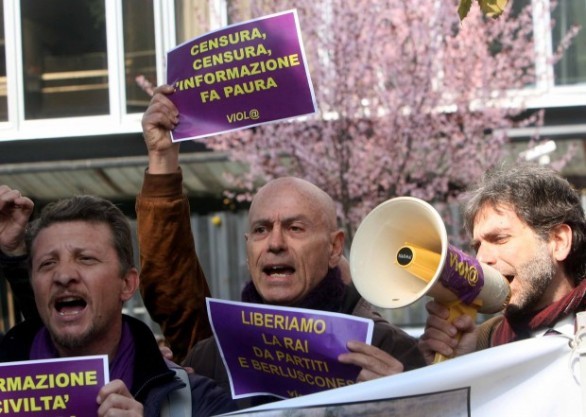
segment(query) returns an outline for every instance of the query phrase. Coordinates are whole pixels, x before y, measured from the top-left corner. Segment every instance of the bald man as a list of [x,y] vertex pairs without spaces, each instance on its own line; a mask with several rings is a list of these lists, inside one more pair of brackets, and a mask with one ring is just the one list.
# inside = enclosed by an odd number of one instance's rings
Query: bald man
[[[364,381],[424,366],[425,362],[417,347],[417,341],[398,328],[385,321],[357,292],[348,280],[343,278],[339,265],[343,265],[344,233],[337,225],[335,203],[328,194],[313,184],[300,178],[285,177],[273,180],[262,187],[253,198],[249,212],[249,229],[245,235],[248,267],[251,279],[242,292],[241,301],[265,304],[297,307],[348,314],[372,319],[375,323],[372,346],[352,340],[348,345],[349,353],[340,355],[339,360],[362,368],[357,380]],[[179,144],[171,142],[170,132],[178,121],[178,111],[166,95],[173,93],[172,86],[158,87],[142,120],[143,133],[149,156],[149,166],[136,204],[141,262],[141,284],[145,304],[154,319],[160,323],[173,351],[186,346],[191,347],[183,363],[203,375],[210,376],[228,389],[229,380],[213,337],[207,338],[209,331],[205,310],[205,299],[209,290],[197,258],[191,233],[188,201],[182,190],[182,177],[178,161]],[[184,317],[172,317],[179,312]],[[242,401],[241,406],[250,405]]]

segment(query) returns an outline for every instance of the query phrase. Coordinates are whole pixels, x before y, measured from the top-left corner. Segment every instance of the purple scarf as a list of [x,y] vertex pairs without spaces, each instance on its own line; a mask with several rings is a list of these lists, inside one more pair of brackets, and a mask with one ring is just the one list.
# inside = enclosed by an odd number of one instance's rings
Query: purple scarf
[[[116,379],[120,379],[125,383],[129,390],[132,390],[133,374],[135,355],[134,344],[130,328],[127,322],[123,320],[121,340],[116,355],[109,365],[110,380]],[[43,326],[36,334],[30,350],[30,360],[59,358],[59,355],[52,341],[47,328]]]
[[[296,303],[294,307],[311,309],[334,312],[339,312],[345,291],[345,286],[341,278],[341,273],[338,267],[332,269],[328,269],[327,275],[318,284],[305,298],[298,303]],[[244,288],[241,295],[241,301],[260,304],[266,304],[251,281],[249,281]]]

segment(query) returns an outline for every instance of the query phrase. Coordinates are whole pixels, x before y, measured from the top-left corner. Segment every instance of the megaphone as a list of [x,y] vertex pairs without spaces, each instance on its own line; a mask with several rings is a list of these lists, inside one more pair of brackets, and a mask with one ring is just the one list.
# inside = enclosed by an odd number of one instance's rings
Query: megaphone
[[[502,310],[509,301],[510,289],[508,282],[498,271],[449,244],[445,226],[438,212],[428,202],[412,197],[398,197],[386,201],[374,208],[360,223],[352,242],[349,260],[352,280],[360,295],[373,305],[384,308],[401,308],[413,303],[426,295],[450,308],[450,321],[462,314],[467,314],[475,318],[477,312],[491,314]],[[436,362],[445,359],[437,354]]]

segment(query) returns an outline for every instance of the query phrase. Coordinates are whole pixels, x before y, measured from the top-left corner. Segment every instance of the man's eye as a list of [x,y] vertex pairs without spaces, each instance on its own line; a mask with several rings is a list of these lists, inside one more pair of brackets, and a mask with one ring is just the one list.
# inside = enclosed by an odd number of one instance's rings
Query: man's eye
[[92,263],[96,261],[96,258],[91,256],[80,256],[79,259],[81,262],[88,263]]
[[38,268],[39,270],[46,269],[54,265],[55,261],[53,260],[47,260],[39,263]]
[[498,244],[503,244],[507,242],[509,237],[507,236],[497,236],[495,239],[495,243]]
[[267,229],[267,228],[263,226],[264,227],[259,226],[254,228],[253,231],[254,234],[262,234],[266,233]]

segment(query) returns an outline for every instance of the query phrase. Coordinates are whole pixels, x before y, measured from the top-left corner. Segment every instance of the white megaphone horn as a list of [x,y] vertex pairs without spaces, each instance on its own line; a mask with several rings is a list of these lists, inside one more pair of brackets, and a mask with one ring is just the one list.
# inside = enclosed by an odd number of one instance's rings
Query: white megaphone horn
[[[352,280],[361,296],[375,306],[386,308],[399,308],[414,303],[426,294],[450,309],[450,321],[463,314],[468,314],[475,320],[477,312],[491,314],[502,310],[510,299],[510,290],[507,280],[495,269],[478,261],[448,243],[446,228],[438,212],[428,202],[412,197],[398,197],[386,201],[374,208],[361,222],[353,239],[349,260]],[[446,359],[437,354],[435,362]]]

